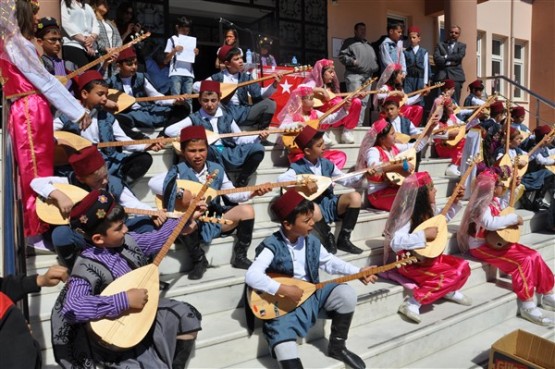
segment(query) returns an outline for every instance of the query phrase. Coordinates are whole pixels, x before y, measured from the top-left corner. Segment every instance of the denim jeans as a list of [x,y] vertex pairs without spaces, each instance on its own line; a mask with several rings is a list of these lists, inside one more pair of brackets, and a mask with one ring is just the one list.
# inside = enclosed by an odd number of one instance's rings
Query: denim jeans
[[[172,95],[188,94],[192,94],[193,82],[193,78],[188,76],[175,75],[170,77],[171,83],[171,89],[170,91]],[[192,99],[185,99],[190,108],[191,113],[192,111]]]

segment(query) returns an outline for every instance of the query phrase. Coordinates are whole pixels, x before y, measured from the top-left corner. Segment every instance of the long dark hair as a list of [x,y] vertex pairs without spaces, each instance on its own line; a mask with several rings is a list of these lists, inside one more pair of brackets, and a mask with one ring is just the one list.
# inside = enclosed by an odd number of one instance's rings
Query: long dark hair
[[[64,0],[65,4],[67,8],[71,8],[71,5],[73,0]],[[79,4],[80,2],[81,7],[84,7],[85,5],[85,3],[81,0],[76,0]]]
[[[336,93],[340,92],[335,90],[335,87],[333,79],[328,83],[325,83],[323,84],[333,92]],[[321,77],[323,82],[324,80],[324,76],[325,72],[333,66],[327,66],[323,68],[322,68],[321,72],[322,76]]]
[[31,39],[34,34],[34,22],[33,15],[38,11],[30,2],[22,0],[18,0],[16,4],[16,12],[15,14],[21,34],[27,39]]
[[402,83],[397,83],[396,81],[397,77],[401,72],[402,74],[402,70],[394,70],[391,75],[389,79],[386,83],[386,85],[392,86],[395,90],[401,90],[404,88],[403,87]]
[[411,219],[410,232],[411,232],[422,223],[427,220],[434,216],[434,210],[432,208],[429,196],[429,189],[427,185],[424,185],[419,188],[416,196],[413,213]]
[[[489,128],[485,137],[482,142],[483,148],[483,155],[485,164],[489,167],[495,166],[496,159],[496,155],[498,150],[502,145],[504,134],[501,125],[496,123]],[[499,134],[499,138],[496,142],[493,137],[497,134]]]

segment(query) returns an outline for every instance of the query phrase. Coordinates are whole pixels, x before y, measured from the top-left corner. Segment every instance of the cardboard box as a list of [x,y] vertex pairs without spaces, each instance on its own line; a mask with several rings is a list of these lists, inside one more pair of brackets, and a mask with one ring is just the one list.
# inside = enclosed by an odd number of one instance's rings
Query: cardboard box
[[490,352],[489,369],[551,369],[555,368],[555,343],[522,330],[515,330],[496,341],[492,346]]

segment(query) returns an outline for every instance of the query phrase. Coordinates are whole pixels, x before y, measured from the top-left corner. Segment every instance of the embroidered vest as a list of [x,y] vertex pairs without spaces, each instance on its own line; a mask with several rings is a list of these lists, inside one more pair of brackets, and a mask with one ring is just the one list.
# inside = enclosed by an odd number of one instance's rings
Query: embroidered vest
[[[132,94],[135,97],[146,97],[145,84],[146,77],[144,73],[138,73],[133,76],[131,80]],[[118,73],[109,79],[108,83],[109,87],[120,91],[124,91],[123,83]],[[149,102],[138,102],[142,106],[148,106]]]
[[415,78],[423,78],[425,70],[425,56],[427,52],[424,48],[420,47],[416,53],[413,52],[412,47],[409,47],[404,53],[407,69],[407,76]]
[[[390,161],[390,158],[385,150],[380,146],[373,146],[378,150],[380,157],[380,163],[386,163]],[[379,183],[384,182],[386,176],[378,174],[374,175],[369,177],[369,180],[373,182]],[[394,158],[398,153],[399,155],[400,150],[394,145],[391,149],[391,154]]]
[[[225,114],[217,118],[217,124],[218,130],[220,134],[231,133],[231,125],[233,122],[233,116],[230,114]],[[200,112],[195,112],[189,116],[194,126],[202,126],[208,130],[213,131],[212,124],[201,116]],[[236,147],[236,143],[233,138],[229,137],[230,138],[224,138],[221,140],[226,147]]]
[[[294,170],[296,174],[314,174],[311,170],[309,164],[302,158],[297,161],[291,164],[290,168]],[[329,177],[331,178],[334,170],[334,164],[326,158],[318,158],[321,168],[322,176]],[[329,186],[318,198],[313,201],[318,202],[319,198],[320,199],[324,197],[333,197],[333,187]]]
[[[498,200],[494,198],[492,202],[489,206],[492,216],[497,216],[501,213],[501,209],[499,208],[499,204]],[[487,230],[483,227],[479,227],[477,230],[476,234],[472,236],[478,239],[485,239],[486,237]]]
[[[99,110],[97,114],[98,127],[99,131],[99,142],[111,142],[115,141],[115,137],[113,131],[113,125],[115,121],[115,117],[110,113],[104,110]],[[64,114],[59,117],[63,124],[62,130],[71,132],[75,134],[80,135],[80,131],[79,126],[75,123],[70,121]],[[117,151],[115,147],[106,147],[99,150],[106,156],[110,156],[116,153]]]

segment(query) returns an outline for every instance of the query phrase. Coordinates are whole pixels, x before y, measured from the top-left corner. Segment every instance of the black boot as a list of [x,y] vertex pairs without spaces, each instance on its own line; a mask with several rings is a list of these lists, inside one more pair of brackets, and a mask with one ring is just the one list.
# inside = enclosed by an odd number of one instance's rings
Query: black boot
[[264,152],[260,151],[248,156],[245,162],[241,168],[240,172],[234,184],[236,188],[248,186],[248,182],[251,175],[256,171],[264,157]]
[[326,222],[324,218],[314,224],[314,228],[318,234],[321,242],[325,249],[329,252],[333,254],[337,254],[337,248],[336,244],[335,237],[331,232],[331,228]]
[[296,359],[291,359],[279,361],[278,362],[280,369],[303,369],[302,361],[298,358],[294,358]]
[[337,249],[348,252],[354,254],[359,254],[363,252],[363,250],[355,246],[350,240],[351,233],[353,230],[357,222],[360,208],[348,208],[343,217],[342,222],[342,229],[338,237],[337,242]]
[[346,342],[349,330],[354,313],[342,314],[336,313],[334,312],[332,316],[331,332],[329,341],[328,352],[328,356],[334,358],[343,362],[354,369],[362,369],[366,368],[364,361],[357,355],[350,351],[346,347]]
[[237,241],[234,246],[234,253],[231,260],[231,264],[234,268],[243,269],[248,269],[252,263],[247,257],[247,251],[251,243],[254,226],[254,219],[249,219],[247,220],[241,220],[237,227]]
[[208,266],[208,262],[205,256],[205,253],[200,244],[199,230],[196,231],[182,238],[189,252],[193,265],[192,269],[188,275],[188,279],[193,280],[197,280],[201,279],[206,271]]
[[176,348],[172,364],[172,369],[184,369],[189,359],[191,353],[194,346],[195,341],[194,339],[188,340],[179,340],[179,338],[176,342]]
[[58,257],[59,262],[64,266],[71,272],[78,254],[76,247],[72,245],[68,245],[61,247],[55,247],[55,251]]

